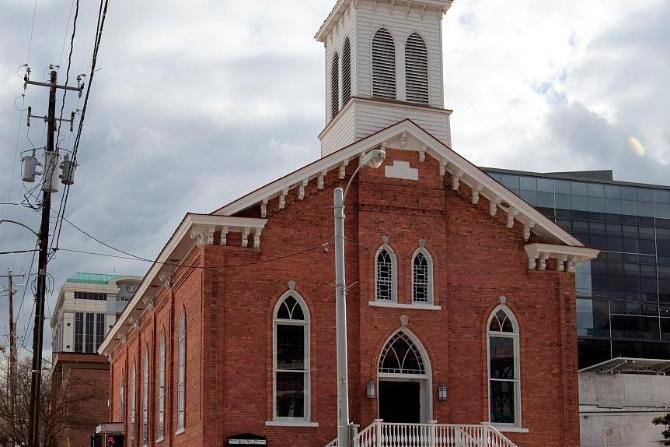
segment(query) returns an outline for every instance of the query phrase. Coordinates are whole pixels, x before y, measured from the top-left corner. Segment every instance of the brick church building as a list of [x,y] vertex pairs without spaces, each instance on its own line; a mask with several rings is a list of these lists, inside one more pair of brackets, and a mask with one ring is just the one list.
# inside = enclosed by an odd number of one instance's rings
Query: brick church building
[[[254,439],[257,445],[323,447],[332,442],[337,432],[335,276],[333,241],[333,189],[352,180],[345,203],[349,402],[357,445],[578,446],[579,442],[576,321],[574,272],[577,265],[598,255],[451,149],[450,110],[444,108],[441,20],[451,0],[338,0],[315,37],[326,45],[326,125],[320,136],[323,157],[208,214],[186,214],[98,351],[110,359],[110,421],[122,422],[127,446],[232,446]],[[363,167],[352,177],[364,154],[385,149],[386,159],[380,168]],[[432,444],[422,441],[432,429]]]

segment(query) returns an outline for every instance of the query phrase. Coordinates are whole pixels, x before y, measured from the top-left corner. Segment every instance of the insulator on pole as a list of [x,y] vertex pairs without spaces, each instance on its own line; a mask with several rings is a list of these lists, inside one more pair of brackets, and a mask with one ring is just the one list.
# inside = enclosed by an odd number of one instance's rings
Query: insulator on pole
[[75,114],[74,110],[71,114],[70,125],[70,132],[73,132],[74,128],[74,122]]
[[31,109],[32,111],[31,106],[28,106],[27,112],[27,127],[30,127]]

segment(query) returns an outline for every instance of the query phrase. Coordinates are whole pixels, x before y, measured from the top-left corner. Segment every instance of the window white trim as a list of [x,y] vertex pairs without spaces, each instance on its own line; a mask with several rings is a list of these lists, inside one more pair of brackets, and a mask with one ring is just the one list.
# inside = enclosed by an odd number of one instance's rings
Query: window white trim
[[126,403],[125,388],[126,373],[125,368],[122,368],[119,386],[119,417],[120,421],[125,421],[126,416],[125,405]]
[[[404,55],[405,65],[405,93],[407,102],[418,104],[430,104],[430,82],[429,78],[430,74],[429,55],[427,44],[421,33],[417,31],[412,31],[405,41]],[[414,76],[410,77],[410,70],[414,72]],[[421,65],[417,67],[417,63]]]
[[166,385],[165,378],[166,358],[165,335],[164,331],[162,331],[159,339],[158,356],[156,388],[156,442],[160,442],[164,439],[165,429],[165,407]]
[[136,416],[137,404],[136,397],[137,399],[136,390],[136,362],[134,359],[131,370],[129,391],[130,395],[129,402],[130,408],[129,415],[130,421],[129,432],[129,447],[136,447]]
[[[375,285],[374,292],[375,290],[374,298],[376,302],[391,303],[397,303],[397,270],[398,272],[397,263],[397,257],[394,251],[389,244],[385,243],[378,248],[374,257],[374,271]],[[378,260],[380,253],[385,250],[388,253],[391,260],[391,299],[389,300],[379,298],[379,288],[378,265]]]
[[[491,337],[508,338],[513,340],[514,358],[514,368],[515,378],[512,380],[503,380],[514,382],[515,416],[515,423],[507,423],[489,422],[499,430],[516,429],[521,429],[522,424],[521,385],[521,367],[520,356],[519,327],[518,322],[513,312],[508,306],[501,304],[494,309],[489,316],[486,327],[487,339],[487,373],[488,403],[488,417],[491,422],[491,381],[500,381],[500,379],[491,379]],[[496,315],[501,310],[504,312],[512,324],[513,332],[504,332],[492,331],[490,327],[492,322]]]
[[421,303],[406,304],[402,303],[397,303],[381,301],[369,301],[368,305],[372,307],[388,308],[407,309],[421,310],[438,311],[442,309],[442,307],[438,305],[425,304]]
[[[303,424],[311,424],[311,371],[310,338],[310,314],[309,309],[303,297],[296,290],[288,290],[277,300],[273,312],[273,325],[272,329],[273,337],[273,362],[272,381],[273,385],[272,394],[272,421],[278,425],[309,426]],[[304,328],[304,344],[305,348],[304,357],[304,417],[281,417],[277,415],[277,372],[283,372],[277,369],[277,324],[301,326]],[[281,306],[288,297],[293,297],[301,308],[304,320],[282,319],[277,316]]]
[[177,366],[178,370],[177,379],[177,433],[185,428],[185,384],[186,376],[185,372],[186,366],[186,311],[182,308],[178,322],[178,359]]
[[[429,251],[423,247],[419,247],[413,254],[411,260],[411,283],[412,303],[419,305],[430,305],[434,304],[434,264],[433,259]],[[423,255],[427,262],[427,297],[428,301],[417,301],[416,298],[414,284],[415,286],[414,263],[416,258],[419,254]]]
[[315,422],[295,420],[279,420],[265,421],[265,426],[276,427],[319,427],[319,423]]
[[149,442],[149,373],[150,366],[149,363],[149,349],[146,345],[144,354],[142,374],[142,409],[141,432],[141,442],[142,446],[148,446]]
[[[406,327],[402,327],[391,334],[382,345],[381,349],[376,360],[377,382],[377,387],[376,391],[378,396],[380,381],[400,381],[419,382],[421,386],[421,418],[422,422],[427,422],[433,419],[433,406],[432,365],[428,353],[420,339],[410,330]],[[399,333],[403,333],[415,346],[422,359],[424,367],[424,374],[408,374],[380,372],[380,366],[383,354],[387,346]],[[379,399],[376,399],[377,403],[377,413],[379,416]]]

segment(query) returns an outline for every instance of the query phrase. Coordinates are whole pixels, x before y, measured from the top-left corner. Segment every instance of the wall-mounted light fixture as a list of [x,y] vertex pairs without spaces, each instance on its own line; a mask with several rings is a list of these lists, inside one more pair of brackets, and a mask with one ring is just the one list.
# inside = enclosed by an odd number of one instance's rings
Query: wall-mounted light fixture
[[376,394],[376,385],[375,381],[370,381],[367,386],[367,390],[366,394],[368,399],[374,399]]
[[446,401],[447,397],[447,388],[445,384],[440,384],[438,387],[438,400],[441,401]]

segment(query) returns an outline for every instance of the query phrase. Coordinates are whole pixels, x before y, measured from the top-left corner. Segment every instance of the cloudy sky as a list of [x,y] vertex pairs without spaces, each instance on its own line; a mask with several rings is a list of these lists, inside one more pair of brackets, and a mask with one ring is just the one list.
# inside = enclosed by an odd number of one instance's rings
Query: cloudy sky
[[[106,242],[145,257],[154,258],[186,211],[207,212],[320,156],[317,135],[324,125],[323,47],[312,38],[335,0],[190,0],[112,0],[110,5],[79,155],[80,164],[65,214],[70,220]],[[480,165],[541,171],[613,169],[618,180],[670,184],[670,3],[666,0],[557,2],[553,0],[456,0],[444,20],[445,102],[452,110],[453,149]],[[35,114],[45,113],[46,89],[30,87],[23,103],[17,67],[29,62],[35,80],[46,80],[48,64],[61,65],[60,80],[64,80],[72,21],[71,0],[0,0],[0,202],[22,202],[25,190],[20,178],[19,152],[45,145],[45,126],[35,119],[28,133],[19,108],[31,105]],[[146,263],[60,251],[49,266],[56,289],[74,271],[144,274]],[[85,1],[80,8],[71,73],[88,72],[98,3]],[[34,242],[27,230],[0,224],[0,251],[32,249]],[[65,224],[58,245],[63,248],[107,253],[111,252]],[[0,218],[12,218],[39,228],[39,214],[25,207],[0,204]],[[31,255],[0,255],[0,272],[29,270]],[[29,289],[19,315],[19,337],[23,336],[33,303]],[[6,344],[7,320],[6,299],[0,297],[0,344]],[[78,107],[76,95],[68,96],[65,113]],[[64,131],[63,148],[72,144]],[[20,287],[17,306],[21,305],[23,293]],[[50,296],[49,313],[56,301]]]

